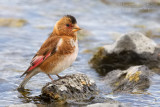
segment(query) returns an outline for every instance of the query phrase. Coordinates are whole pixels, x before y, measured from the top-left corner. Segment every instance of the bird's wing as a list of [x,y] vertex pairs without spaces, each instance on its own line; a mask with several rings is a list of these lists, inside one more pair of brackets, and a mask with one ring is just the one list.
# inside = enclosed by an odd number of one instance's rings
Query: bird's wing
[[32,59],[32,60],[29,67],[21,76],[21,77],[30,72],[37,67],[46,60],[49,56],[53,55],[56,51],[57,46],[58,42],[60,39],[60,37],[56,36],[51,36],[53,37],[49,37],[43,44],[39,50]]

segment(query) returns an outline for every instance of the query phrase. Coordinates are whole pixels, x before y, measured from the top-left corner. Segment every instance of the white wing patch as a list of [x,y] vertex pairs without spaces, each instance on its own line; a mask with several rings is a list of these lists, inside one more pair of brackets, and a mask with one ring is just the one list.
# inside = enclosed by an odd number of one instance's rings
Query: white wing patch
[[62,45],[63,39],[61,38],[58,43],[57,46],[56,51],[58,51],[59,47]]
[[70,43],[72,47],[75,47],[75,41],[72,39],[70,39]]

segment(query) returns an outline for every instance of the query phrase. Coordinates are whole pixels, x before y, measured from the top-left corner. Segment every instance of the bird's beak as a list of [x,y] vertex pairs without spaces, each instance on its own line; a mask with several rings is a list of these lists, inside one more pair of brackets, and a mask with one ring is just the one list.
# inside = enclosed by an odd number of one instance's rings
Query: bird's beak
[[72,31],[75,32],[81,30],[79,26],[77,24],[73,29]]

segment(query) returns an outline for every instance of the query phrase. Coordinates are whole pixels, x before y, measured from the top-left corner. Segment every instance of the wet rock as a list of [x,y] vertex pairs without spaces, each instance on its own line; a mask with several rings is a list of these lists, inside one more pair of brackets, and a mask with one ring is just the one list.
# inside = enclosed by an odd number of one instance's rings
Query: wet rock
[[75,102],[71,101],[73,102],[68,101],[67,103],[71,105],[86,105],[98,103],[111,103],[118,104],[119,102],[110,98],[105,98],[101,96],[97,96],[93,97],[90,97],[90,99],[82,100],[84,101],[73,101]]
[[10,107],[37,107],[37,105],[35,104],[29,103],[25,103],[27,104],[18,104],[7,106]]
[[130,106],[125,104],[121,104],[117,103],[118,104],[110,103],[95,103],[97,104],[93,104],[86,106],[89,107],[130,107]]
[[94,81],[89,79],[85,74],[74,74],[66,76],[61,79],[56,80],[54,83],[50,83],[46,84],[47,85],[43,87],[42,92],[41,98],[44,99],[49,99],[55,101],[63,101],[70,100],[70,101],[72,100],[81,101],[85,99],[89,99],[95,95],[98,94],[97,87]]
[[48,107],[76,107],[74,106],[78,107],[82,107],[80,106],[84,107],[91,104],[100,103],[108,103],[115,104],[119,104],[121,103],[110,98],[107,98],[99,96],[94,96],[96,97],[90,97],[89,99],[85,99],[84,101],[84,99],[80,101],[81,100],[76,101],[78,100],[73,100],[59,101],[54,100],[50,101],[49,102],[50,98],[49,100],[47,98],[45,102],[44,99],[41,99],[41,101],[40,105],[36,104],[41,107],[43,104],[44,107],[48,106],[46,107],[50,106]]
[[26,20],[22,19],[8,18],[0,18],[0,26],[9,27],[20,27],[24,26],[27,22]]
[[145,65],[149,67],[150,68],[159,68],[160,66],[160,62],[158,54],[160,53],[160,49],[156,43],[155,42],[144,35],[140,33],[136,32],[131,32],[133,33],[128,33],[121,36],[116,40],[116,42],[110,45],[106,45],[100,48],[99,50],[93,57],[90,61],[91,66],[96,69],[96,71],[103,75],[107,74],[110,71],[117,69],[121,69],[123,70],[129,68],[130,66],[137,65]]
[[131,67],[126,70],[116,70],[109,72],[106,76],[104,80],[105,80],[105,83],[110,85],[113,90],[113,92],[128,92],[135,93],[144,92],[148,87],[149,89],[150,83],[150,79],[151,73],[149,69],[144,65],[140,65],[142,66],[135,66]]

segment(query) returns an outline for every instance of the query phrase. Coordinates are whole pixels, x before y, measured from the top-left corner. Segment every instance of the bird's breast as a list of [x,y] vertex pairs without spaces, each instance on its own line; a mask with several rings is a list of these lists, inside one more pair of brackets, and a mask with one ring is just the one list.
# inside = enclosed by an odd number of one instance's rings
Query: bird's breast
[[61,44],[58,48],[57,52],[45,61],[41,66],[42,71],[48,74],[56,75],[57,74],[61,72],[67,68],[75,61],[78,54],[78,42],[71,39],[69,40],[64,41],[62,38]]
[[61,72],[70,66],[71,66],[71,64],[75,61],[78,54],[78,44],[76,43],[71,44],[74,46],[74,49],[72,53],[60,56],[61,58],[61,60],[59,60],[55,67],[51,68],[53,69],[49,71],[49,74],[55,75]]

